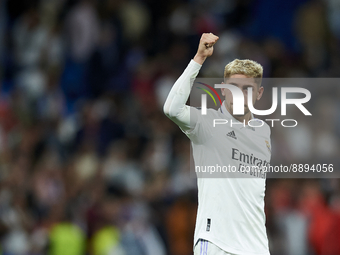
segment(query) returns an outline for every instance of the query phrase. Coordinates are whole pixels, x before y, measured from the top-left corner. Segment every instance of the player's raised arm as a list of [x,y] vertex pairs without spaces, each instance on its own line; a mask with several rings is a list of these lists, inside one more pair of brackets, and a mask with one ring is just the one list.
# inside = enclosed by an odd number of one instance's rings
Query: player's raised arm
[[207,58],[213,54],[213,46],[219,38],[211,33],[204,33],[201,37],[198,48],[197,52],[193,60],[189,64],[185,70],[175,83],[170,92],[164,105],[163,109],[165,114],[178,125],[184,130],[190,130],[190,107],[185,104],[189,96],[191,89],[193,83],[202,65]]

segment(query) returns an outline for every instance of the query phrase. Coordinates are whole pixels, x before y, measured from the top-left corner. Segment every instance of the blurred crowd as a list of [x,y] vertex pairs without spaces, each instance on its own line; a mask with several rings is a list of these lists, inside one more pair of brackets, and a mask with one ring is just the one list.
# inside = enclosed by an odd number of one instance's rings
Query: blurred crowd
[[[264,65],[265,77],[338,77],[340,73],[340,2],[336,0],[167,0],[0,0],[0,248],[3,255],[81,255],[192,255],[193,235],[197,206],[197,193],[196,180],[190,176],[190,145],[188,139],[162,112],[164,101],[171,87],[196,52],[200,36],[204,32],[213,32],[220,37],[213,56],[206,60],[199,77],[221,77],[226,63],[236,58],[250,58]],[[266,197],[267,228],[272,255],[340,255],[340,181],[334,179],[268,179]],[[313,106],[324,126],[305,122],[285,137],[273,131],[273,161],[282,163],[301,160],[305,162],[319,154],[325,164],[338,159],[340,126],[339,103],[340,90],[336,88],[324,91]]]

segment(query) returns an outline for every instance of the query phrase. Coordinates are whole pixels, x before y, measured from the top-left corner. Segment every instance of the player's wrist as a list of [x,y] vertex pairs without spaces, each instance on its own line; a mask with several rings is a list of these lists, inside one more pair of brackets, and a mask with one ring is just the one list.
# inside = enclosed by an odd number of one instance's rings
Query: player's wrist
[[208,56],[203,56],[199,54],[196,54],[194,58],[193,59],[194,61],[201,65],[203,64],[207,57]]

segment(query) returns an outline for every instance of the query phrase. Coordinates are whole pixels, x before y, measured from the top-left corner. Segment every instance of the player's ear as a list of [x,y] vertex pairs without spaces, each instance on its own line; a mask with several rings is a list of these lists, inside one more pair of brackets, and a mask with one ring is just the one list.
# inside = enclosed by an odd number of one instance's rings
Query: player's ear
[[[225,88],[221,88],[221,92],[224,97],[225,95]],[[225,84],[223,81],[221,84]]]
[[258,91],[257,98],[257,100],[260,100],[262,96],[264,91],[264,87],[262,86],[261,85]]

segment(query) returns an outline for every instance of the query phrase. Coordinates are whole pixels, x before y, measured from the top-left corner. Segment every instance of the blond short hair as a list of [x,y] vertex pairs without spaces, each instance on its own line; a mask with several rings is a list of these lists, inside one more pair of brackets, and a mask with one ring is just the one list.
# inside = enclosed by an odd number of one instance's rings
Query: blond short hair
[[263,66],[255,61],[247,59],[243,60],[236,59],[226,65],[225,67],[224,74],[224,78],[228,78],[233,75],[238,74],[242,74],[250,78],[254,78],[257,84],[261,86],[261,83],[263,75]]

